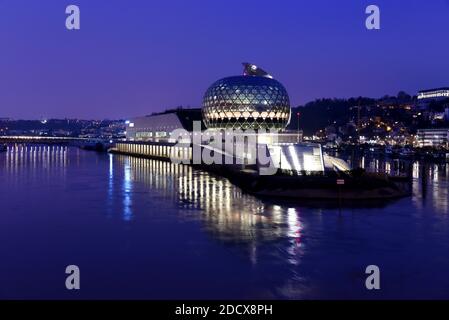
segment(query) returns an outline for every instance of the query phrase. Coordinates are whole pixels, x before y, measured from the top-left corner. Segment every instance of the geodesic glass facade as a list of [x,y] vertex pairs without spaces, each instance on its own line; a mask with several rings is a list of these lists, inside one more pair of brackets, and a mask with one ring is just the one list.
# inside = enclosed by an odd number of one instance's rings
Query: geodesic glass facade
[[256,130],[261,129],[275,129],[280,130],[285,129],[290,120],[290,104],[288,95],[282,84],[272,78],[259,76],[235,76],[222,79],[215,82],[206,92],[204,96],[202,110],[204,123],[208,128],[227,129],[252,129]]

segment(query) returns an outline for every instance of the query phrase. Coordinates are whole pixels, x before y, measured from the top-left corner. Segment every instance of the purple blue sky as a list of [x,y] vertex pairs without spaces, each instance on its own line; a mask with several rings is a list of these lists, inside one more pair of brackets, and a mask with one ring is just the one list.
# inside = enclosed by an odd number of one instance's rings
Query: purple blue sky
[[[225,0],[44,0],[0,0],[0,117],[33,119],[76,117],[93,119],[110,118],[126,118],[181,105],[188,106],[200,106],[203,93],[212,82],[219,78],[242,73],[241,62],[248,61],[259,65],[284,84],[289,92],[293,106],[321,97],[382,96],[404,90],[412,94],[421,89],[443,86],[449,86],[449,0],[377,0],[371,1],[307,0]],[[377,4],[381,10],[381,31],[368,31],[365,27],[365,7],[370,4]],[[81,12],[81,31],[68,31],[65,27],[65,7],[70,4],[79,5]]]

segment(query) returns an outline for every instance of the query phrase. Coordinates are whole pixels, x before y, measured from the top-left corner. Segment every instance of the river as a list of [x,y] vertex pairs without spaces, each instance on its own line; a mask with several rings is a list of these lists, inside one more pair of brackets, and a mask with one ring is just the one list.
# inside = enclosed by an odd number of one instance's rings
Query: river
[[[17,145],[0,154],[0,298],[5,299],[382,299],[449,298],[449,165],[411,162],[413,196],[383,203],[344,207],[323,203],[287,202],[274,199],[260,199],[244,193],[225,179],[184,166],[160,161],[91,152],[63,146],[33,146]],[[400,161],[375,158],[360,158],[357,163],[372,171],[394,171],[404,166]],[[380,269],[381,290],[367,290],[365,286],[365,267],[376,264]],[[78,265],[81,276],[81,290],[66,290],[66,265]]]

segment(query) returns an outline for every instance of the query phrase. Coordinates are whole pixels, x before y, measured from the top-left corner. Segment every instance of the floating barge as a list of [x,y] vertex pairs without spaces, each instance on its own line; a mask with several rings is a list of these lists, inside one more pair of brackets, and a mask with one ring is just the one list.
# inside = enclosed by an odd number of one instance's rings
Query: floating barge
[[352,171],[348,164],[343,160],[324,154],[320,144],[302,142],[299,131],[287,131],[292,114],[288,93],[283,85],[264,70],[254,64],[244,63],[243,75],[227,77],[215,81],[205,92],[201,109],[176,109],[132,119],[126,121],[126,140],[117,142],[110,152],[159,159],[191,165],[199,169],[208,171],[227,178],[246,192],[259,196],[280,197],[294,199],[389,199],[408,195],[386,176],[372,175],[357,171]]
[[227,175],[230,181],[248,193],[259,196],[268,197],[275,197],[295,199],[312,199],[335,200],[369,200],[392,199],[398,198],[410,195],[410,189],[406,182],[394,180],[385,175],[380,175],[363,173],[359,176],[354,176],[349,172],[345,174],[335,175],[330,175],[312,174],[303,176],[299,175],[278,174],[271,176],[261,176],[254,172],[244,170]]
[[[245,192],[259,197],[281,198],[293,200],[298,199],[347,200],[355,201],[368,200],[394,199],[410,195],[410,190],[409,186],[410,178],[405,176],[397,177],[392,177],[385,174],[379,174],[367,173],[362,170],[345,168],[343,160],[316,153],[320,150],[319,145],[306,144],[306,148],[314,148],[317,159],[313,159],[315,163],[321,161],[326,168],[322,171],[300,171],[292,170],[288,162],[289,158],[284,156],[285,165],[291,169],[278,168],[277,172],[272,175],[266,175],[260,174],[260,167],[256,165],[194,164],[192,162],[192,145],[187,144],[181,145],[171,143],[119,142],[114,148],[110,149],[111,153],[122,154],[166,161],[172,161],[172,159],[184,160],[184,164],[190,165],[197,169],[206,171],[226,178]],[[304,157],[296,143],[296,156]],[[292,146],[285,146],[279,150],[291,150]],[[310,153],[305,155],[310,157]],[[338,170],[336,165],[342,170]]]

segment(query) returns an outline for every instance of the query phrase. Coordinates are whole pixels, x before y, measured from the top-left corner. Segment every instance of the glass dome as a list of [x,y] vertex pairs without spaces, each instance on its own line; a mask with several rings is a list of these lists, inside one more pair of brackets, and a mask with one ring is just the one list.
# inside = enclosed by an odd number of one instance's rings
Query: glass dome
[[204,123],[208,128],[227,129],[252,129],[256,130],[261,129],[272,129],[281,130],[285,129],[289,122],[291,114],[289,98],[287,92],[282,84],[268,76],[245,75],[229,77],[217,81],[209,87],[204,96],[202,110]]

